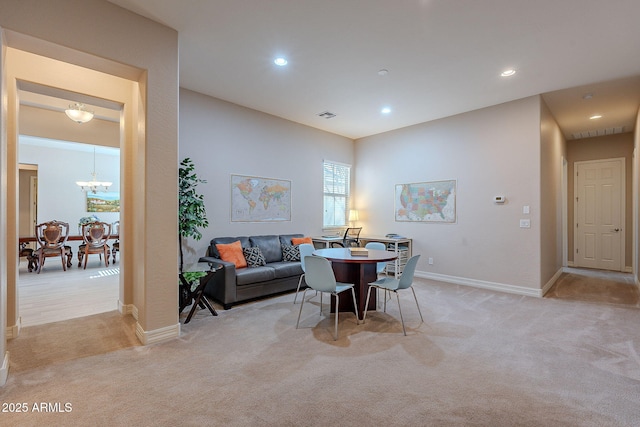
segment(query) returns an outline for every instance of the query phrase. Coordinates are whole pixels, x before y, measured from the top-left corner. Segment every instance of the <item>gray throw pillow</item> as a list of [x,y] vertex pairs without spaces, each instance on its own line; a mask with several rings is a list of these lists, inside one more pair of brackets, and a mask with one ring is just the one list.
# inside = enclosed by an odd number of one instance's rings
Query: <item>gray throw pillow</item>
[[251,247],[249,248],[243,248],[243,253],[247,262],[247,267],[257,267],[266,265],[265,259],[259,247]]
[[300,255],[299,246],[289,245],[282,245],[282,249],[283,259],[285,261],[300,261]]

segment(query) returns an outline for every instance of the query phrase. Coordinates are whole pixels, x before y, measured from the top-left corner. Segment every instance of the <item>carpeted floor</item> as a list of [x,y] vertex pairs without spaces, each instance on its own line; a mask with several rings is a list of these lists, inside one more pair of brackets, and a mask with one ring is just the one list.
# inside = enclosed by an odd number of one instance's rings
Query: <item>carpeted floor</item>
[[[1,426],[81,425],[192,426],[308,426],[325,425],[366,426],[640,426],[640,310],[634,305],[557,298],[532,298],[418,279],[414,284],[426,322],[421,324],[410,291],[402,299],[408,336],[403,336],[396,304],[390,302],[387,313],[369,313],[366,324],[356,325],[354,314],[341,314],[338,341],[332,339],[332,319],[318,314],[318,298],[313,298],[302,314],[301,329],[294,329],[300,305],[292,305],[293,294],[238,306],[215,317],[202,310],[183,328],[180,339],[149,346],[129,345],[133,322],[113,320],[113,313],[96,316],[95,324],[115,322],[123,331],[106,340],[120,343],[121,349],[79,358],[71,357],[48,362],[35,351],[40,345],[18,343],[22,338],[45,335],[53,342],[79,334],[84,324],[76,320],[63,326],[43,325],[41,331],[32,335],[28,328],[8,345],[12,363],[8,382],[0,391],[3,403],[27,402],[28,413],[0,413]],[[64,410],[53,413],[33,412],[33,405],[45,402]],[[84,336],[77,345],[68,340],[69,354],[89,339]]]

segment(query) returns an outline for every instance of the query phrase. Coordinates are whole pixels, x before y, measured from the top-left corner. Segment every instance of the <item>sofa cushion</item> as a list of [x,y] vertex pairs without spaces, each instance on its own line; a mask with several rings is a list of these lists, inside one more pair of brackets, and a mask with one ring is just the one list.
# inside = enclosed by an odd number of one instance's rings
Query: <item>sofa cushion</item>
[[215,245],[218,244],[225,244],[232,243],[236,241],[240,241],[242,247],[247,248],[251,246],[250,242],[248,237],[244,236],[238,237],[217,237],[211,240],[209,250],[209,255],[219,259],[221,259],[220,254]]
[[243,253],[247,263],[248,267],[257,267],[264,266],[266,263],[265,259],[259,247],[255,246],[257,247],[243,248]]
[[282,261],[282,254],[280,242],[278,236],[274,235],[266,235],[262,236],[250,236],[249,241],[250,239],[251,246],[256,246],[260,247],[262,253],[267,263]]
[[237,269],[247,267],[247,262],[244,256],[242,247],[240,241],[236,241],[232,243],[224,244],[220,243],[215,245],[220,255],[220,259],[225,261],[234,263]]
[[292,238],[292,243],[293,245],[297,245],[305,243],[309,244],[313,244],[311,237],[302,237],[300,238]]
[[284,244],[282,245],[281,245],[283,257],[283,261],[289,261],[287,262],[296,261],[300,261],[300,255],[299,246],[290,245],[290,244],[286,245]]
[[292,238],[300,238],[305,236],[302,234],[285,234],[279,236],[280,242],[283,245],[292,245]]
[[298,276],[303,273],[302,268],[300,262],[283,262],[268,263],[268,267],[274,269],[275,274],[275,278],[284,278],[294,276]]
[[260,266],[262,267],[248,268],[236,270],[236,282],[237,286],[249,285],[255,283],[263,282],[275,279],[275,271],[273,267],[267,266]]

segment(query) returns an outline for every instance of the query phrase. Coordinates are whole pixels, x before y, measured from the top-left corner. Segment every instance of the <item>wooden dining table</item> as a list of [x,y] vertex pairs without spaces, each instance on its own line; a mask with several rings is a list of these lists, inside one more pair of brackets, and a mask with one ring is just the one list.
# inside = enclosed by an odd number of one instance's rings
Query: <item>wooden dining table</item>
[[[34,242],[38,242],[36,236],[22,236],[20,237],[19,238],[19,244]],[[69,235],[67,239],[67,241],[82,241],[84,240],[82,235]],[[109,240],[117,240],[119,239],[119,235],[117,234],[112,234],[109,236]]]
[[[352,255],[348,248],[329,248],[315,250],[312,255],[327,258],[331,263],[334,274],[337,282],[349,283],[354,284],[359,317],[362,318],[366,302],[366,297],[368,288],[368,284],[377,280],[377,263],[392,261],[396,259],[398,254],[394,252],[381,250],[367,250],[367,256]],[[341,298],[338,311],[354,311],[353,306],[353,301],[349,298]],[[369,310],[375,310],[376,306],[376,293],[372,292],[370,297],[369,306]],[[335,300],[331,299],[331,310],[335,312]]]

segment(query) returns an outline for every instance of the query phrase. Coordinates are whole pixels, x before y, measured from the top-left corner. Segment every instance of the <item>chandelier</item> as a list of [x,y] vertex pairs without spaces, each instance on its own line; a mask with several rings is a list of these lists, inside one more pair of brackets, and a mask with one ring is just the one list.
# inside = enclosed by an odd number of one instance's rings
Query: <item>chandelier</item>
[[96,194],[99,188],[99,187],[103,187],[106,192],[113,182],[102,182],[97,180],[97,173],[95,172],[95,168],[96,150],[94,146],[93,163],[93,171],[91,174],[92,178],[91,181],[76,181],[76,184],[81,187],[81,190],[86,192],[90,191],[94,194]]
[[86,109],[85,105],[81,103],[70,104],[68,109],[65,110],[65,114],[72,120],[76,122],[81,124],[90,121],[94,116],[94,112]]

